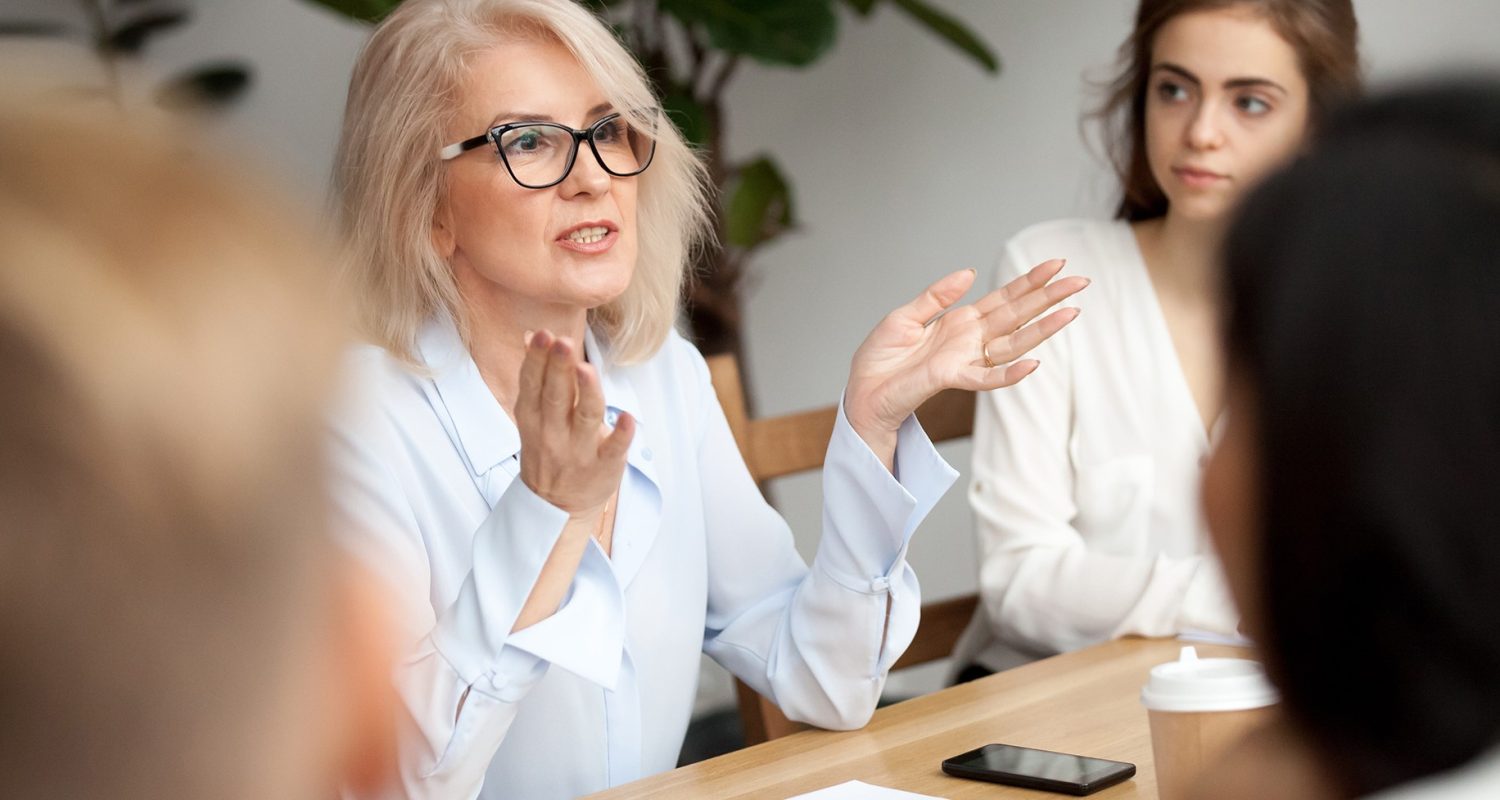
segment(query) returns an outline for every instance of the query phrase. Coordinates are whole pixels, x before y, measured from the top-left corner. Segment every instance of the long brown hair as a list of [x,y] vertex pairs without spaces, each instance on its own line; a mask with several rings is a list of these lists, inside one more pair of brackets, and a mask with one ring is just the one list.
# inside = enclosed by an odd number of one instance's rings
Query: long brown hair
[[1104,147],[1123,187],[1115,218],[1134,221],[1164,216],[1169,202],[1150,172],[1145,139],[1145,100],[1156,34],[1168,21],[1184,13],[1248,5],[1263,15],[1282,38],[1294,49],[1310,89],[1311,129],[1316,130],[1332,108],[1361,91],[1362,81],[1358,45],[1358,26],[1351,0],[1140,0],[1133,31],[1121,46],[1117,76],[1104,87],[1106,97],[1091,117],[1102,126]]

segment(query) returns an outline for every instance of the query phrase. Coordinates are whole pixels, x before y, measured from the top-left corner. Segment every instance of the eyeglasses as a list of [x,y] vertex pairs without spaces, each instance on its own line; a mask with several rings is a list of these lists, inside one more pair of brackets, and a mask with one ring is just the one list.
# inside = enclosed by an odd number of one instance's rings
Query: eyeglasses
[[443,147],[438,154],[443,161],[450,160],[469,150],[493,143],[512,178],[524,188],[543,189],[562,183],[574,166],[580,142],[587,140],[596,159],[606,172],[617,177],[628,177],[640,174],[649,166],[654,155],[655,139],[643,133],[621,113],[611,113],[583,130],[552,122],[511,122],[494,127],[482,135]]

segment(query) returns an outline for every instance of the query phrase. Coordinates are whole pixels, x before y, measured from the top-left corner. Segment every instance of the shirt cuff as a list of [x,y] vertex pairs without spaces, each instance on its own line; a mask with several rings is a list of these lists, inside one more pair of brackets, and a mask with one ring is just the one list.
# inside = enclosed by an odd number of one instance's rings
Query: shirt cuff
[[875,593],[884,592],[902,561],[908,541],[919,524],[959,475],[942,458],[913,415],[899,428],[893,475],[849,424],[841,400],[824,465],[824,537],[815,561],[833,577],[850,588]]
[[904,420],[898,432],[898,442],[894,461],[896,478],[917,503],[909,519],[905,536],[909,537],[956,481],[960,474],[943,459],[921,425],[916,415],[912,414]]
[[625,626],[623,600],[607,558],[595,543],[591,542],[580,563],[568,597],[556,613],[535,624],[511,634],[507,649],[516,649],[564,669],[607,690],[614,690],[623,663]]
[[518,478],[513,481],[474,536],[472,567],[452,605],[441,613],[431,639],[434,646],[468,686],[494,674],[520,612],[567,521],[569,515],[538,497]]
[[[547,663],[544,659],[513,646],[508,645],[503,647],[494,669],[490,674],[487,688],[479,688],[483,692],[504,703],[518,703],[541,678],[546,673]],[[485,687],[481,682],[477,687]]]

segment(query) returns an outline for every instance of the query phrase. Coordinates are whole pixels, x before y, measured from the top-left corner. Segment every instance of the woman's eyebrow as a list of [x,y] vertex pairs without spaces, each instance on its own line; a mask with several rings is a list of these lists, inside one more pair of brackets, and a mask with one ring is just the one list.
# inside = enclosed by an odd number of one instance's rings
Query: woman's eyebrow
[[1241,77],[1227,80],[1223,84],[1225,88],[1266,88],[1273,89],[1283,94],[1287,94],[1287,90],[1279,84],[1267,78],[1253,77]]
[[556,122],[550,115],[537,113],[520,111],[505,111],[496,114],[491,121],[491,127],[499,125],[507,121],[517,121],[522,120],[540,122]]
[[[1269,79],[1260,77],[1237,77],[1223,81],[1224,88],[1232,89],[1245,88],[1271,88],[1285,95],[1288,91],[1281,85]],[[1201,80],[1190,71],[1183,67],[1169,62],[1164,62],[1153,67],[1153,72],[1160,71],[1170,72],[1195,85],[1201,86]]]
[[[496,114],[492,119],[489,127],[495,127],[507,121],[528,121],[554,123],[558,121],[550,115],[532,112],[516,111],[504,111]],[[607,102],[596,105],[585,114],[590,119],[594,119],[614,109],[612,103]]]
[[1201,82],[1196,75],[1185,68],[1169,62],[1163,62],[1156,65],[1151,69],[1153,73],[1161,71],[1170,72],[1187,81],[1195,85],[1201,85]]

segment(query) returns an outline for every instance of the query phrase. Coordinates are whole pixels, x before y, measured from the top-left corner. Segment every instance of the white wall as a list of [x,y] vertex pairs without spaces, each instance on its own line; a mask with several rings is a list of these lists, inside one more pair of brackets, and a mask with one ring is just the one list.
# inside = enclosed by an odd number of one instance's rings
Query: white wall
[[[1029,223],[1060,216],[1106,214],[1112,201],[1110,180],[1079,138],[1078,120],[1085,103],[1083,75],[1103,75],[1128,28],[1133,0],[934,0],[964,19],[994,45],[1005,63],[1001,76],[992,79],[888,8],[866,21],[846,18],[836,50],[812,69],[798,72],[747,66],[731,87],[728,145],[736,156],[773,152],[795,183],[800,230],[762,252],[754,264],[747,308],[750,385],[765,413],[776,413],[832,402],[843,384],[849,355],[878,317],[945,272],[971,266],[987,273],[1003,241]],[[247,59],[257,67],[256,84],[246,100],[214,123],[282,172],[313,201],[326,184],[350,67],[366,31],[298,0],[202,0],[194,27],[158,42],[148,56],[153,66],[177,67],[208,57],[231,56]],[[1370,72],[1377,82],[1461,64],[1500,70],[1500,3],[1493,0],[1357,0]],[[974,590],[974,553],[962,479],[919,533],[910,555],[930,599]],[[805,553],[811,554],[818,531],[818,486],[815,478],[785,480],[775,490]],[[943,452],[960,470],[967,470],[968,446],[957,443]],[[707,694],[726,697],[727,679],[715,674],[704,684]]]

